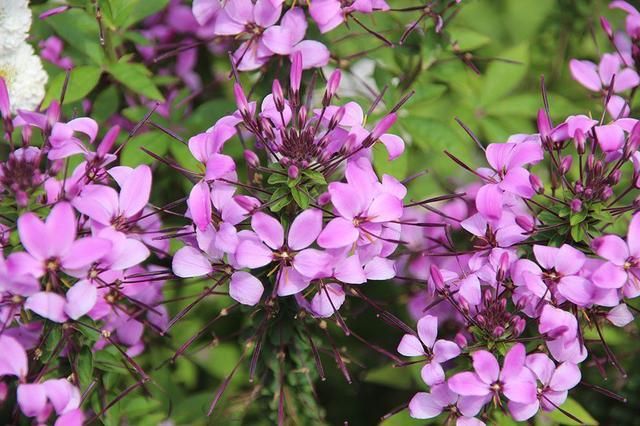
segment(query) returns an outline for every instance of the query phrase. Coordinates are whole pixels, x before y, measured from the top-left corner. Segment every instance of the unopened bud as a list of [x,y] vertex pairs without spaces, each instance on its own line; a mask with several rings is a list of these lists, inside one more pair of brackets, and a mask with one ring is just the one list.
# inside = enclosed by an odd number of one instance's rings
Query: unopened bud
[[573,158],[569,154],[561,159],[560,168],[561,174],[565,174],[570,170],[572,163]]
[[397,114],[391,113],[386,116],[381,120],[377,124],[371,132],[370,137],[372,141],[376,141],[391,128],[397,119]]
[[535,225],[533,219],[528,216],[524,215],[518,215],[515,219],[516,224],[525,231],[529,233],[533,232],[535,228]]
[[613,191],[611,187],[606,185],[602,191],[601,199],[603,200],[607,200],[608,199],[613,195]]
[[507,272],[509,267],[509,256],[507,252],[505,252],[501,255],[500,260],[500,262],[497,275],[498,281],[503,282],[505,281]]
[[611,173],[608,179],[608,183],[612,186],[617,185],[620,181],[622,172],[619,168]]
[[246,97],[240,84],[235,82],[234,87],[234,94],[236,102],[238,109],[242,115],[249,115],[249,105]]
[[330,193],[326,192],[325,192],[318,196],[317,200],[318,204],[322,206],[328,204],[331,200],[331,198]]
[[443,277],[438,267],[437,266],[432,264],[430,267],[430,276],[433,283],[436,289],[444,289],[445,286]]
[[577,199],[573,199],[570,203],[570,207],[573,212],[578,212],[582,210],[582,202],[581,200],[576,198]]
[[601,16],[600,19],[600,23],[602,28],[609,38],[613,38],[613,33],[612,28],[609,22],[605,17]]
[[302,76],[302,53],[299,51],[297,51],[291,55],[291,60],[290,85],[291,89],[294,94],[298,93],[300,89],[301,80]]
[[533,189],[536,193],[540,194],[544,193],[544,185],[540,177],[532,173],[532,174],[529,175],[529,180],[531,185]]
[[500,326],[496,326],[492,332],[492,333],[494,337],[501,337],[505,330],[504,327]]
[[244,150],[243,155],[247,164],[251,167],[255,168],[255,167],[259,166],[259,159],[258,155],[254,152],[250,150]]
[[577,150],[580,155],[582,155],[585,153],[586,137],[582,129],[576,129],[575,133],[574,134],[574,142]]
[[541,108],[538,112],[537,119],[537,124],[539,133],[542,139],[546,139],[550,136],[551,130],[551,123],[549,118],[545,110]]
[[287,172],[290,179],[296,179],[299,175],[299,171],[298,167],[294,165],[290,165]]
[[275,106],[278,111],[281,112],[285,109],[285,102],[282,88],[280,84],[279,80],[275,79],[272,85],[272,93]]
[[454,339],[455,343],[461,348],[463,348],[467,346],[468,342],[466,338],[463,333],[459,332],[455,335]]

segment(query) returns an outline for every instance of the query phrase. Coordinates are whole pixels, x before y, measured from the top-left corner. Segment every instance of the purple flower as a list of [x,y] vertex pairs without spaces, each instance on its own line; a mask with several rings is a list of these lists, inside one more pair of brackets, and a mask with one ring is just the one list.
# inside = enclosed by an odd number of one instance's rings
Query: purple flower
[[535,380],[529,370],[525,368],[525,361],[526,351],[524,345],[517,343],[507,352],[501,369],[494,355],[484,349],[472,353],[474,372],[462,372],[451,377],[448,381],[451,390],[461,395],[487,397],[491,395],[498,399],[501,394],[511,401],[527,404],[534,403],[536,399],[536,391]]

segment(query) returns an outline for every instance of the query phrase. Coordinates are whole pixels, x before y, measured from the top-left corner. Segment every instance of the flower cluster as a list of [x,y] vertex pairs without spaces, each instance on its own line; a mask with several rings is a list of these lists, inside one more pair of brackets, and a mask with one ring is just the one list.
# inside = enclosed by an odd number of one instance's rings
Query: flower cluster
[[[144,328],[163,330],[167,322],[167,311],[159,303],[162,299],[162,277],[153,266],[141,266],[153,251],[161,257],[166,255],[168,244],[154,239],[160,223],[148,207],[152,177],[150,168],[145,165],[132,168],[115,165],[116,156],[113,151],[119,132],[117,127],[110,129],[97,144],[99,126],[92,118],[80,117],[66,122],[62,120],[58,103],[54,101],[44,113],[20,110],[16,116],[12,115],[4,79],[0,79],[0,111],[3,117],[5,142],[11,149],[7,159],[0,164],[0,202],[3,206],[2,223],[2,248],[9,256],[0,256],[0,384],[4,389],[15,384],[18,404],[23,415],[45,422],[55,412],[57,425],[80,425],[85,417],[80,408],[80,380],[87,381],[87,374],[81,368],[91,362],[91,352],[110,347],[116,348],[137,368],[132,358],[143,351]],[[77,160],[74,170],[69,170],[70,159]],[[14,146],[14,139],[20,139],[19,147]],[[144,372],[139,371],[143,379],[149,380]],[[42,144],[37,143],[37,136],[41,136]]]
[[[624,327],[634,319],[629,301],[640,296],[638,266],[640,227],[637,199],[639,167],[640,123],[630,116],[630,99],[619,96],[640,83],[636,69],[620,49],[616,54],[604,54],[600,65],[574,60],[570,65],[574,78],[589,89],[601,93],[603,114],[599,121],[586,115],[572,115],[559,124],[552,123],[546,108],[538,111],[538,134],[516,134],[504,143],[494,143],[483,148],[489,167],[473,168],[446,151],[452,160],[476,177],[478,182],[463,188],[456,198],[431,211],[407,210],[405,220],[440,223],[441,227],[416,229],[403,226],[401,238],[409,243],[402,262],[407,277],[426,281],[426,290],[417,293],[410,308],[418,319],[418,330],[403,336],[397,351],[423,360],[422,378],[430,391],[417,393],[408,406],[413,418],[433,418],[445,412],[460,425],[482,424],[491,417],[492,407],[500,407],[518,421],[527,420],[540,411],[559,410],[574,421],[580,420],[561,408],[571,389],[580,384],[621,401],[625,399],[611,390],[582,381],[580,366],[587,360],[598,365],[610,363],[624,379],[627,375],[602,333],[606,326]],[[633,21],[638,15],[625,2],[613,2],[611,7],[622,7],[628,12],[627,29],[632,40]],[[436,340],[439,321],[454,330],[454,340]],[[620,231],[620,218],[630,218],[626,239],[608,232]],[[470,237],[470,243],[457,247],[453,242]],[[453,374],[446,374],[454,365],[464,370]],[[629,40],[618,34],[615,40]],[[605,120],[607,110],[612,120]]]

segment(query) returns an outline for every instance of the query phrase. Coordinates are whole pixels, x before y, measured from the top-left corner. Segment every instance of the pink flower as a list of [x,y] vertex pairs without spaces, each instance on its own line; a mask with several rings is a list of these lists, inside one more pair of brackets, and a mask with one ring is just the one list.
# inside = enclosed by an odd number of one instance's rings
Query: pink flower
[[476,198],[476,208],[488,221],[495,221],[500,219],[504,202],[504,191],[525,198],[531,198],[535,193],[530,181],[530,173],[523,166],[539,162],[543,157],[543,152],[540,143],[535,141],[524,141],[516,143],[511,142],[490,144],[486,150],[486,158],[492,169],[481,168],[477,171],[489,182],[479,189]]
[[16,252],[11,255],[8,261],[19,273],[28,273],[36,277],[40,277],[46,273],[54,274],[61,270],[70,271],[83,269],[108,253],[111,249],[111,243],[107,240],[95,237],[88,237],[76,239],[77,226],[76,219],[70,204],[62,202],[54,206],[45,222],[41,221],[34,213],[24,213],[18,220],[18,233],[26,252]]
[[626,241],[615,235],[608,235],[594,239],[592,243],[593,250],[601,257],[608,260],[591,274],[591,279],[596,286],[606,289],[617,289],[624,286],[624,291],[630,295],[637,294],[637,290],[640,285],[640,214],[635,214],[630,222]]
[[26,352],[20,343],[15,339],[5,334],[0,334],[0,377],[7,376],[15,376],[22,380],[26,377],[28,370],[28,362]]
[[440,364],[456,357],[460,354],[460,349],[457,344],[451,341],[442,339],[436,341],[438,329],[438,317],[427,315],[418,320],[417,327],[418,336],[411,334],[405,334],[398,346],[397,351],[401,354],[407,356],[422,356],[427,358],[428,362],[422,369],[421,374],[423,381],[430,386],[444,382],[445,377],[444,372]]
[[560,301],[567,299],[580,306],[588,306],[592,301],[590,291],[590,283],[579,274],[586,260],[586,255],[567,244],[563,244],[560,248],[534,245],[533,249],[535,257],[538,263],[544,270],[542,270],[529,260],[525,259],[518,261],[528,264],[526,271],[521,274],[525,284],[529,290],[539,298],[548,300],[560,298]]
[[569,361],[576,364],[580,363],[586,358],[587,354],[586,348],[579,342],[577,329],[578,324],[574,315],[561,309],[549,305],[545,305],[539,318],[538,323],[538,329],[540,333],[548,335],[546,343],[549,351],[556,360],[562,362]]
[[424,392],[420,392],[416,393],[409,403],[409,412],[412,417],[418,419],[428,419],[433,418],[439,415],[444,411],[450,411],[457,419],[456,426],[476,426],[485,425],[485,423],[473,417],[478,414],[485,403],[486,398],[474,396],[462,396],[451,390],[447,383],[441,383],[431,386],[430,393]]
[[335,28],[344,22],[349,14],[356,11],[362,13],[372,13],[377,10],[384,11],[389,10],[388,4],[383,0],[358,0],[348,3],[344,3],[337,0],[310,0],[309,13],[316,23],[322,33],[328,32]]
[[[249,0],[229,0],[217,14],[215,24],[215,34],[234,36],[243,35],[250,38],[241,44],[234,54],[238,69],[243,71],[256,69],[265,64],[272,55],[279,55],[288,56],[299,51],[302,55],[302,63],[304,68],[316,67],[326,65],[329,58],[329,53],[325,46],[318,42],[304,40],[307,27],[307,22],[302,9],[298,8],[289,9],[282,17],[280,25],[276,25],[281,15],[282,5],[279,1],[276,5],[268,0],[259,0],[254,4]],[[207,10],[201,18],[211,15],[211,9]]]
[[529,370],[525,368],[525,361],[526,351],[524,345],[517,343],[509,351],[506,355],[501,369],[494,355],[485,350],[476,351],[472,355],[475,372],[462,372],[451,377],[448,381],[451,390],[461,395],[486,397],[493,395],[496,399],[501,394],[511,401],[527,404],[534,403],[536,399],[536,391],[535,380]]
[[568,390],[574,387],[580,382],[581,376],[579,368],[574,364],[569,362],[565,362],[557,366],[546,354],[539,353],[526,356],[526,367],[531,370],[540,384],[537,389],[537,400],[529,404],[512,401],[509,402],[509,410],[516,421],[524,421],[534,416],[538,411],[540,406],[546,411],[553,411],[564,403],[568,394]]
[[328,185],[332,203],[339,216],[329,222],[318,238],[318,244],[324,248],[339,248],[349,246],[357,242],[361,245],[375,243],[382,235],[384,229],[393,225],[392,221],[397,221],[403,216],[403,199],[406,193],[404,186],[398,182],[383,178],[383,183],[379,182],[369,162],[365,158],[354,162],[349,162],[346,171],[347,183],[333,182]]
[[316,240],[322,228],[322,211],[315,209],[306,209],[293,220],[285,242],[283,227],[276,219],[262,212],[258,212],[253,215],[251,225],[255,233],[242,237],[235,253],[235,259],[239,266],[253,269],[261,267],[275,261],[279,264],[277,287],[277,295],[284,296],[295,294],[305,289],[311,280],[326,269],[330,260],[329,255],[322,251],[308,247]]

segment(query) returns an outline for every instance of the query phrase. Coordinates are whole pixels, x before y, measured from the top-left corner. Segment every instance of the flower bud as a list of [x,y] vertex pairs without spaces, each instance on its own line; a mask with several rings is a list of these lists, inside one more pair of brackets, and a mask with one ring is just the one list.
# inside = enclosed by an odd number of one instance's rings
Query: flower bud
[[46,126],[45,133],[49,134],[54,125],[59,121],[60,115],[60,105],[57,100],[53,100],[47,110],[46,115]]
[[570,169],[572,164],[572,156],[568,155],[561,159],[560,170],[562,174],[566,174]]
[[391,128],[397,119],[397,114],[391,113],[386,116],[378,122],[372,131],[369,136],[371,138],[372,142],[377,140]]
[[243,116],[249,114],[249,105],[242,88],[239,83],[234,83],[234,94],[237,106],[239,111]]
[[329,123],[328,128],[329,130],[333,130],[342,120],[343,119],[346,112],[346,108],[343,106],[341,106],[332,117]]
[[496,326],[492,332],[492,333],[494,337],[500,337],[505,331],[504,327],[500,326]]
[[514,323],[513,333],[516,337],[522,334],[524,330],[526,325],[526,321],[522,318],[518,317],[513,317],[518,319]]
[[39,19],[43,20],[48,18],[52,16],[60,14],[70,9],[71,7],[72,6],[64,5],[47,10],[39,15]]
[[244,150],[243,155],[247,164],[251,167],[255,168],[255,167],[259,166],[260,163],[259,158],[256,153],[250,150]]
[[260,202],[254,198],[249,196],[241,195],[237,195],[232,198],[238,205],[249,213],[253,212],[256,208],[260,207]]
[[503,282],[505,281],[509,266],[509,256],[507,252],[504,252],[501,256],[497,275],[498,281]]
[[608,20],[603,16],[601,16],[600,19],[600,23],[602,28],[609,38],[613,38],[613,33],[612,28]]
[[298,124],[300,128],[304,128],[307,118],[307,110],[306,106],[302,105],[299,109],[298,114]]
[[297,179],[299,175],[299,171],[298,167],[294,165],[290,165],[287,171],[289,179]]
[[531,185],[533,189],[536,193],[540,194],[544,193],[544,185],[541,179],[536,175],[532,173],[532,174],[529,175],[529,180]]
[[455,335],[454,340],[454,342],[461,348],[463,348],[467,346],[468,342],[466,338],[463,333],[459,332]]
[[115,143],[120,132],[120,126],[116,125],[108,131],[105,135],[101,142],[97,147],[96,152],[99,157],[103,157],[110,152]]
[[613,195],[613,191],[611,187],[606,185],[602,191],[601,199],[603,200],[607,200],[608,199]]
[[540,136],[543,140],[549,138],[552,129],[550,120],[545,110],[541,108],[538,112],[537,119],[537,124]]
[[533,221],[529,216],[523,215],[520,215],[516,216],[515,221],[517,225],[528,233],[530,233],[534,231],[535,227],[535,225]]
[[573,199],[570,203],[570,207],[573,213],[578,212],[582,210],[582,202],[581,200],[576,198],[577,199]]
[[281,112],[285,109],[285,102],[282,88],[279,82],[279,80],[275,79],[272,84],[272,93],[275,106],[278,111]]
[[574,134],[574,142],[577,150],[580,155],[583,155],[585,152],[586,141],[586,137],[582,129],[576,129],[575,133]]
[[611,173],[608,179],[608,183],[612,186],[617,185],[620,181],[622,172],[619,168]]
[[293,93],[296,94],[299,92],[301,83],[302,73],[302,55],[299,50],[291,55],[291,62],[290,83],[290,87]]
[[323,206],[327,204],[331,201],[331,198],[330,193],[326,192],[324,192],[318,196],[317,201],[320,206]]
[[341,71],[336,68],[330,76],[327,83],[326,90],[326,95],[330,100],[334,96],[338,89],[340,84],[341,76]]
[[430,276],[433,283],[436,289],[444,289],[445,285],[443,277],[438,267],[437,266],[432,264],[430,267]]

